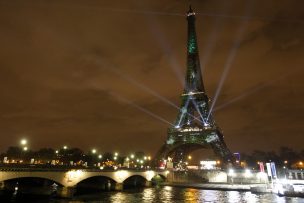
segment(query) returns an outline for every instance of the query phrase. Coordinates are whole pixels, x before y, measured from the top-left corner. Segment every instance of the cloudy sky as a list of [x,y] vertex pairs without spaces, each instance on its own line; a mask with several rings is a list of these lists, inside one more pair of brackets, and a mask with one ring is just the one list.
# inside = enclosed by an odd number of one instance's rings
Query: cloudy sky
[[[4,151],[8,146],[17,145],[21,138],[28,138],[31,148],[50,147],[58,148],[65,144],[80,147],[86,150],[95,147],[102,151],[114,151],[129,152],[140,149],[154,154],[165,140],[169,121],[173,124],[178,112],[168,101],[179,106],[186,64],[186,24],[185,13],[188,9],[189,1],[181,0],[108,1],[60,0],[18,1],[0,0],[0,151]],[[230,1],[220,0],[192,0],[191,3],[197,14],[196,23],[204,83],[208,95],[215,103],[214,114],[217,124],[224,130],[225,140],[231,151],[250,151],[254,149],[271,150],[283,145],[299,150],[303,149],[304,121],[304,1],[300,0],[283,1],[279,0]]]

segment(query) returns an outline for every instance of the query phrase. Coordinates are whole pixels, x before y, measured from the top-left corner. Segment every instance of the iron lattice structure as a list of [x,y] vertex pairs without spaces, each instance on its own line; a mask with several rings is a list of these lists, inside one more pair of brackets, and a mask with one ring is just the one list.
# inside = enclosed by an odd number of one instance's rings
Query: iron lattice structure
[[185,87],[181,99],[182,97],[181,107],[174,126],[169,128],[166,142],[159,151],[156,156],[156,161],[166,160],[169,155],[176,162],[181,160],[185,160],[185,156],[192,151],[201,148],[211,148],[214,150],[215,154],[222,158],[224,162],[229,162],[234,158],[224,142],[223,135],[220,129],[216,124],[209,110],[209,103],[210,101],[207,95],[206,95],[201,73],[197,39],[195,28],[195,14],[191,8],[187,13],[188,29],[187,52],[187,67]]

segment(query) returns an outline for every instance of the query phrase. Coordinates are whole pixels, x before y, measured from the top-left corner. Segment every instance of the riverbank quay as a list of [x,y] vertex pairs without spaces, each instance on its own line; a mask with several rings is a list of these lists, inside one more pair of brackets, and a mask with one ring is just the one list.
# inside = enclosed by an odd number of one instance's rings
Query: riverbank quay
[[[178,187],[187,188],[201,189],[210,190],[214,190],[233,191],[251,191],[252,188],[267,188],[267,184],[238,184],[218,183],[180,183],[170,182],[166,182],[161,185],[166,186]],[[268,189],[263,192],[265,193],[271,193],[271,190],[268,190]]]

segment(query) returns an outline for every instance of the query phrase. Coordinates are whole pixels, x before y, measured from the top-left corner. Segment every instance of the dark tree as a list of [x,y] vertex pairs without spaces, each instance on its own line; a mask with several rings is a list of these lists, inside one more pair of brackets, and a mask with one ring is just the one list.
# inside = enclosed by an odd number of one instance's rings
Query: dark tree
[[19,147],[11,146],[11,148],[10,146],[5,154],[6,156],[12,159],[20,159],[22,156],[23,150]]
[[286,147],[281,147],[279,150],[279,155],[282,162],[287,161],[287,165],[290,166],[291,164],[291,163],[295,162],[299,159],[300,155],[301,154],[299,154],[290,148]]

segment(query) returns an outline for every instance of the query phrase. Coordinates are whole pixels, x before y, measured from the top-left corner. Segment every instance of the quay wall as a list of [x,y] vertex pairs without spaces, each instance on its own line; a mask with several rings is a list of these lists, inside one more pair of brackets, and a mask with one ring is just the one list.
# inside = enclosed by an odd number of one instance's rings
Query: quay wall
[[255,184],[264,183],[262,184],[268,183],[268,178],[266,174],[257,172],[254,172],[250,174],[246,174],[243,172],[237,172],[232,175],[227,173],[226,171],[218,170],[190,170],[186,171],[170,171],[170,172],[167,177],[167,182],[184,183],[218,183],[241,184]]

